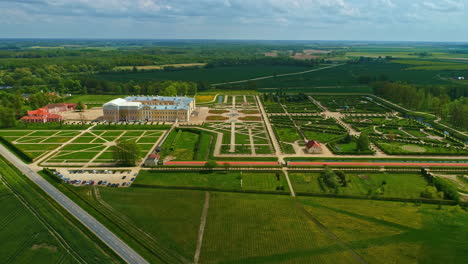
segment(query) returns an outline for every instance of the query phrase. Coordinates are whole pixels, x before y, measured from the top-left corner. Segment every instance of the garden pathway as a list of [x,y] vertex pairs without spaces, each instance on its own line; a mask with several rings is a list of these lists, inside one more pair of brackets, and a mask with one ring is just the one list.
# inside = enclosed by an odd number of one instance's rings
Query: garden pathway
[[258,96],[255,96],[258,105],[263,119],[265,123],[265,125],[270,136],[271,142],[273,146],[276,157],[277,155],[282,163],[282,158],[280,145],[273,130],[272,126],[263,105]]

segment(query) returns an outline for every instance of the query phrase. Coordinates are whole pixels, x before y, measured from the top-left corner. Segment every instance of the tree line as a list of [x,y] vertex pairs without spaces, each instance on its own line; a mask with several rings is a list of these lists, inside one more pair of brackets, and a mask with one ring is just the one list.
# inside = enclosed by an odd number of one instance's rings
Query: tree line
[[396,82],[381,81],[373,83],[374,92],[378,95],[402,105],[407,108],[416,111],[422,111],[431,113],[452,124],[457,127],[468,129],[468,88],[464,87],[431,86],[429,87],[423,86],[419,87],[414,85]]

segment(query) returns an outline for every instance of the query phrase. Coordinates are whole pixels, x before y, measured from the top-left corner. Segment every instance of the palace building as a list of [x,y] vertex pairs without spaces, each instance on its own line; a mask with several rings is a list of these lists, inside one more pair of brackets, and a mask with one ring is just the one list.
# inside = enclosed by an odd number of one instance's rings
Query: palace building
[[177,120],[180,121],[189,121],[191,115],[195,109],[195,98],[183,97],[144,96],[128,96],[130,97],[114,99],[103,105],[104,120],[111,122],[126,121],[167,121],[172,122]]

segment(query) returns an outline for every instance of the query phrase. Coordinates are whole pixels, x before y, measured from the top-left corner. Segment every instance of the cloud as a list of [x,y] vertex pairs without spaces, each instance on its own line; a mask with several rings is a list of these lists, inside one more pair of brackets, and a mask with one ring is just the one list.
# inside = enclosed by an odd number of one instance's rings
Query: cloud
[[[290,32],[303,32],[321,29],[328,34],[334,30],[337,39],[343,38],[338,34],[344,34],[351,30],[366,32],[370,39],[375,30],[387,30],[401,27],[402,31],[422,27],[450,27],[450,25],[463,25],[468,19],[465,4],[468,0],[308,0],[0,0],[0,38],[4,29],[21,32],[11,24],[25,25],[23,29],[32,28],[36,29],[40,26],[52,28],[66,28],[66,24],[80,25],[85,28],[93,28],[97,30],[103,27],[107,30],[115,32],[126,30],[143,31],[159,31],[170,28],[174,34],[206,34],[212,32],[220,32],[226,34],[236,34],[241,37],[244,33],[250,36],[260,36],[268,29],[273,35],[275,31]],[[451,12],[451,21],[446,20],[445,14]],[[122,32],[127,35],[134,32]]]
[[446,0],[440,0],[436,2],[426,1],[425,1],[420,4],[421,7],[434,11],[443,12],[455,12],[460,11],[464,8],[464,4],[460,1]]

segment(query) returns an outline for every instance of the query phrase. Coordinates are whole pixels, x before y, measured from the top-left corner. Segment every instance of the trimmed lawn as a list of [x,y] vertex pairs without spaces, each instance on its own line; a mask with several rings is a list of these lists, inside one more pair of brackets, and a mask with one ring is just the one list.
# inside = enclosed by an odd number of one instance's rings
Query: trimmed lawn
[[295,128],[291,128],[274,126],[275,131],[276,130],[278,137],[280,141],[284,141],[286,142],[293,143],[298,140],[302,140],[302,139],[297,132]]
[[71,137],[51,137],[43,141],[43,143],[63,143],[67,142],[73,138]]
[[52,157],[52,159],[57,160],[61,159],[62,160],[90,160],[95,157],[98,153],[99,152],[76,152],[68,154],[66,153],[68,152],[59,152],[58,154]]
[[278,181],[274,172],[250,172],[228,171],[230,172],[221,171],[205,172],[207,171],[193,172],[186,171],[188,172],[157,171],[141,170],[134,183],[137,184],[149,185],[168,186],[197,187],[214,188],[240,190],[276,191],[279,186],[284,186],[284,191],[288,192],[288,185],[282,172],[280,172],[280,180]]

